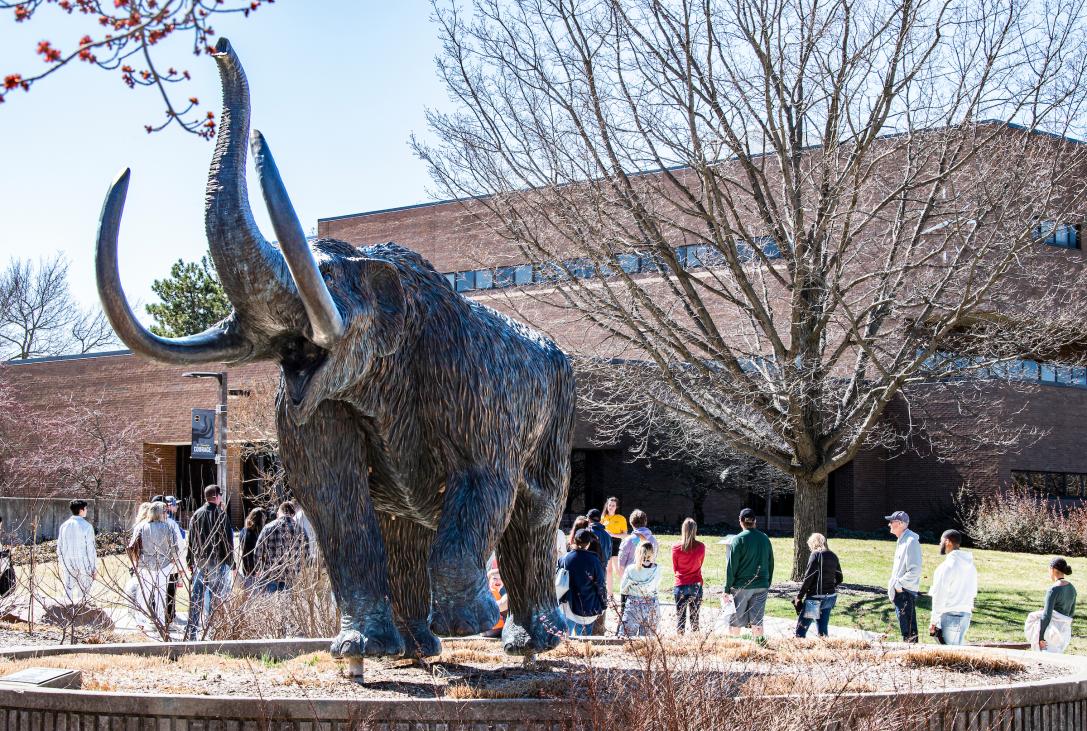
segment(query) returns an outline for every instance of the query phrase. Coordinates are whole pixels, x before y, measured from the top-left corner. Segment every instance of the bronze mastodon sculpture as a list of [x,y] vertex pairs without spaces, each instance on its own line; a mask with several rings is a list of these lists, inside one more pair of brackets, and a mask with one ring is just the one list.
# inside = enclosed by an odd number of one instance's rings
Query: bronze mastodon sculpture
[[206,194],[206,227],[211,253],[234,312],[224,321],[197,335],[169,340],[150,333],[135,318],[120,287],[115,246],[130,173],[126,170],[110,188],[100,223],[96,264],[99,293],[109,320],[124,343],[139,355],[173,364],[270,360],[279,362],[283,374],[276,407],[279,444],[290,487],[313,523],[342,615],[342,628],[331,649],[340,656],[433,656],[441,651],[437,635],[467,635],[491,628],[499,616],[484,575],[486,558],[495,548],[509,595],[510,614],[503,631],[504,648],[511,654],[528,654],[554,648],[564,625],[553,594],[554,534],[567,495],[575,387],[570,363],[557,346],[531,329],[462,296],[420,255],[394,244],[358,248],[329,238],[307,243],[264,139],[254,131],[252,146],[263,192],[279,244],[267,243],[255,225],[246,195],[245,164],[249,114],[248,87],[237,57],[224,38],[215,53],[224,89],[224,106]]

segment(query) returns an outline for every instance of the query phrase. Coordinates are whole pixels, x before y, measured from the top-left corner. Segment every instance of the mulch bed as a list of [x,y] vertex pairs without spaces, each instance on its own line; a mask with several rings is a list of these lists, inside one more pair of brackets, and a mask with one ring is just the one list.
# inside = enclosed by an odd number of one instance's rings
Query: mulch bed
[[1033,661],[979,660],[965,665],[955,653],[936,656],[849,640],[777,640],[763,648],[749,641],[703,636],[603,646],[570,641],[531,664],[503,655],[499,643],[479,640],[445,641],[442,656],[423,665],[409,661],[366,661],[364,685],[347,677],[345,664],[320,651],[283,661],[192,654],[173,660],[149,656],[80,654],[18,661],[0,660],[0,676],[30,666],[81,669],[84,689],[131,693],[225,695],[302,698],[567,698],[584,696],[589,685],[625,692],[649,676],[660,674],[665,652],[670,673],[681,682],[718,686],[722,693],[753,697],[779,693],[812,692],[830,693],[952,688],[1036,680],[1061,674],[1063,669]]

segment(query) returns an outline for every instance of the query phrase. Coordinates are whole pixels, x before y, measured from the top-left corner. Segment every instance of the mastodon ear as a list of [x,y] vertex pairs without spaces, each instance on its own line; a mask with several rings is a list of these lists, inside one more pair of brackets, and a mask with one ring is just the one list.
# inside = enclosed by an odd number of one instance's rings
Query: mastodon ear
[[371,259],[363,263],[363,278],[372,298],[373,323],[366,337],[379,357],[390,355],[399,349],[405,333],[406,299],[398,270],[386,261]]

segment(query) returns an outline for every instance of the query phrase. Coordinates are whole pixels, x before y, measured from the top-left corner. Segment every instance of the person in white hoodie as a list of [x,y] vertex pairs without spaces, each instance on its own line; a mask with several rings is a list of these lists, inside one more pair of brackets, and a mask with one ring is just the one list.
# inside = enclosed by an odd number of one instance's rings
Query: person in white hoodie
[[97,563],[94,528],[85,518],[87,511],[87,502],[83,500],[71,500],[70,505],[72,517],[65,521],[59,529],[57,547],[60,576],[67,602],[75,606],[89,600],[93,583],[97,575]]
[[940,542],[940,553],[947,556],[934,573],[929,593],[932,601],[932,608],[929,633],[934,636],[940,634],[945,645],[962,645],[969,627],[978,586],[977,573],[972,554],[961,549],[962,534],[955,530],[947,530],[942,534]]

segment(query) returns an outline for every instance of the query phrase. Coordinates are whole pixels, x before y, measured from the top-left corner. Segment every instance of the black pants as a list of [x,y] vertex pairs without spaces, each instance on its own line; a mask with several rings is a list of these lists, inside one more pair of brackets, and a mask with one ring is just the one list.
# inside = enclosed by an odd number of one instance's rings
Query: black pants
[[175,573],[169,576],[166,592],[165,623],[168,625],[172,623],[176,615],[176,598],[177,584],[179,579],[179,575]]
[[896,593],[893,602],[904,643],[918,643],[918,634],[916,608],[917,593],[905,589]]

